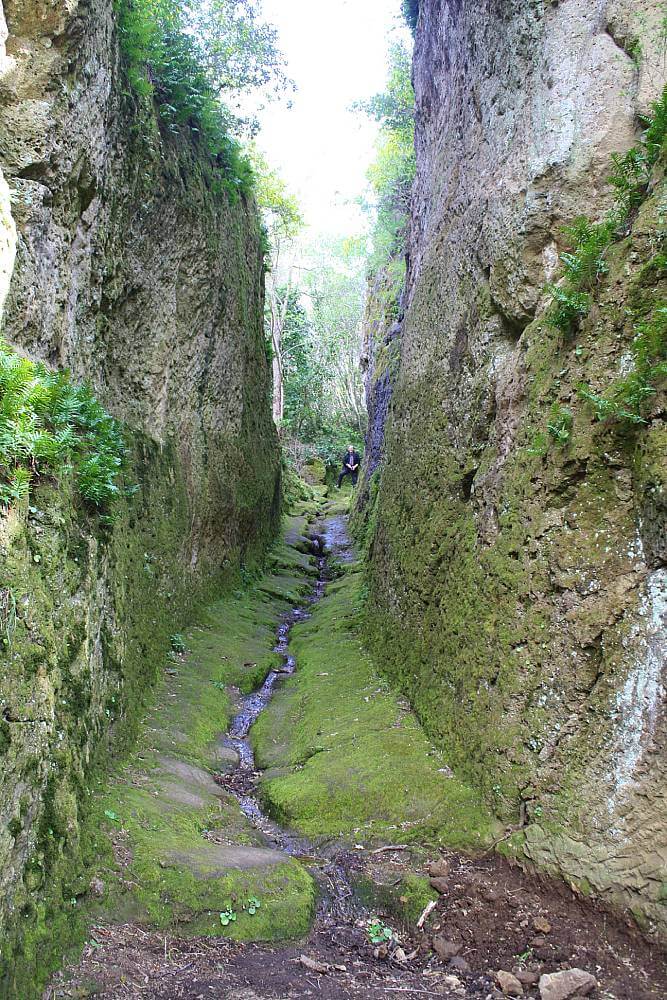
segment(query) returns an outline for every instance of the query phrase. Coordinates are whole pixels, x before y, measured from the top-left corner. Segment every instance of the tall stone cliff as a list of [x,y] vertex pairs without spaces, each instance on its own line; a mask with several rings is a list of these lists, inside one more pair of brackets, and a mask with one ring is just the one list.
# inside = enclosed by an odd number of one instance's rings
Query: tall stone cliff
[[70,369],[74,378],[88,381],[105,407],[124,423],[130,443],[130,466],[125,478],[140,487],[136,496],[119,501],[115,524],[107,529],[80,505],[65,482],[38,486],[28,511],[0,514],[0,626],[6,641],[0,649],[0,783],[0,957],[4,995],[26,995],[76,920],[76,899],[86,891],[79,860],[86,846],[85,806],[92,775],[109,742],[129,739],[148,692],[164,665],[169,637],[201,598],[259,557],[276,529],[279,510],[279,456],[270,407],[270,380],[263,338],[263,259],[258,215],[252,202],[226,193],[215,163],[190,135],[165,129],[151,101],[134,97],[124,75],[113,5],[103,0],[6,0],[0,32],[0,253],[0,292],[6,295],[2,335],[23,354]]
[[[636,325],[665,303],[665,170],[660,164],[625,236],[609,248],[588,317],[568,335],[549,323],[546,284],[559,279],[559,255],[568,244],[562,228],[582,214],[600,220],[611,205],[610,158],[637,143],[644,115],[665,85],[661,4],[640,0],[482,0],[420,0],[414,63],[417,168],[398,370],[384,430],[384,451],[372,492],[369,625],[372,644],[460,775],[482,789],[512,833],[502,847],[631,913],[647,927],[667,935],[667,844],[665,675],[667,588],[665,533],[667,459],[664,392],[653,395],[643,426],[597,419],[577,387],[601,394],[626,369]],[[566,414],[569,426],[548,431],[554,413]]]

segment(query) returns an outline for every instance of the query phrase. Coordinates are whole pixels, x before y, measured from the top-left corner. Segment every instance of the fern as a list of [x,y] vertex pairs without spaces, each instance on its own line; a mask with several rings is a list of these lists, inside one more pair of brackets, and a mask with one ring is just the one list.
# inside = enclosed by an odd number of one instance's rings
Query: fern
[[605,394],[595,394],[587,384],[578,385],[578,395],[590,405],[599,420],[613,419],[632,425],[645,424],[647,404],[667,377],[667,304],[660,304],[649,318],[636,324],[634,337],[630,348],[631,358],[630,372],[615,380]]
[[651,116],[644,119],[646,129],[639,143],[624,154],[613,154],[612,159],[612,172],[609,179],[614,191],[614,206],[602,222],[595,223],[582,216],[563,230],[571,247],[559,256],[565,272],[562,280],[556,285],[549,285],[546,290],[554,300],[548,315],[549,324],[564,333],[570,333],[589,312],[592,302],[590,295],[598,279],[607,272],[605,253],[610,244],[627,232],[630,218],[646,196],[655,164],[665,150],[667,141],[667,87],[664,87],[661,99],[653,104]]
[[118,481],[126,451],[120,426],[101,406],[88,387],[73,383],[67,373],[52,371],[44,365],[20,357],[0,340],[0,504],[6,506],[23,502],[28,498],[32,482],[44,476],[59,477],[74,475],[79,495],[101,512],[108,509],[120,492]]
[[28,469],[19,466],[14,469],[9,478],[9,487],[10,495],[16,502],[26,502],[28,499],[32,477],[31,473]]

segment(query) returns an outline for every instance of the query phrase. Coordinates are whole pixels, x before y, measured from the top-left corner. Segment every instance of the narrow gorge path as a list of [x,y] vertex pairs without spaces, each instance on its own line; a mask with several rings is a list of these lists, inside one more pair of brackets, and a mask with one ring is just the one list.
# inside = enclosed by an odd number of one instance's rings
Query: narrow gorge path
[[50,1000],[66,997],[228,998],[347,997],[495,997],[499,969],[518,975],[526,996],[538,996],[539,974],[577,967],[595,975],[600,986],[593,996],[619,1000],[645,1000],[664,996],[665,963],[635,932],[555,883],[528,877],[487,848],[503,834],[475,794],[455,778],[402,699],[389,689],[362,646],[363,576],[348,535],[344,505],[322,499],[290,517],[264,577],[211,606],[175,647],[156,705],[145,721],[136,752],[98,799],[100,834],[96,875],[81,902],[92,925],[81,957],[55,978],[45,995]]

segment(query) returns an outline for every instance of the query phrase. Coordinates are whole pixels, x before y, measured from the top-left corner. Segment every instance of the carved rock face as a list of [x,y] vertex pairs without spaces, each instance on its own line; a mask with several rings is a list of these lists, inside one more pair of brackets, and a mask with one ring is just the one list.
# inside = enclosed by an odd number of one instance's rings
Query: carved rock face
[[[598,892],[667,930],[664,893],[667,822],[660,790],[667,773],[662,692],[665,684],[664,553],[667,472],[663,398],[651,402],[647,426],[626,434],[597,421],[578,393],[580,383],[602,393],[623,369],[637,321],[665,297],[664,276],[651,264],[659,241],[659,204],[665,195],[659,170],[627,240],[615,243],[607,254],[608,272],[594,290],[595,305],[579,329],[564,337],[547,324],[545,284],[558,278],[565,226],[581,214],[600,220],[611,205],[610,156],[637,141],[636,118],[661,91],[665,70],[657,49],[656,6],[649,2],[538,4],[422,0],[414,63],[417,164],[398,371],[386,422],[373,433],[385,443],[372,549],[371,633],[389,672],[401,683],[458,774],[484,789],[502,816],[526,824],[520,851],[588,891]],[[550,428],[564,414],[569,428],[561,442]]]
[[0,589],[16,599],[16,626],[8,652],[2,648],[3,778],[0,794],[1,837],[0,939],[29,897],[38,902],[71,876],[78,852],[80,798],[85,797],[90,763],[112,726],[123,729],[155,679],[174,623],[232,566],[260,551],[275,531],[279,502],[279,454],[269,401],[269,377],[263,338],[263,276],[258,217],[251,202],[229,203],[206,153],[188,135],[161,134],[153,103],[133,97],[121,69],[112,4],[104,0],[9,0],[0,27],[0,239],[0,306],[6,295],[2,334],[24,354],[70,368],[75,378],[90,382],[102,403],[127,426],[131,456],[127,482],[141,485],[133,503],[121,502],[118,524],[105,535],[63,488],[41,494],[30,517],[0,516]]

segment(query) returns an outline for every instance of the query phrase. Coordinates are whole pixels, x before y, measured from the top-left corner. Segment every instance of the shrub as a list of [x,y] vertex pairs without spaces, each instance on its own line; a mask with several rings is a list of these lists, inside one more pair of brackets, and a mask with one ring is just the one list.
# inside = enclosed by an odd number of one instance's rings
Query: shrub
[[139,96],[155,99],[164,128],[175,133],[187,129],[203,143],[222,175],[224,189],[234,198],[238,193],[248,194],[252,188],[252,169],[233,133],[252,127],[253,122],[233,114],[220,97],[223,92],[236,92],[264,86],[273,79],[283,86],[288,83],[281,69],[282,57],[275,46],[275,30],[258,22],[252,0],[221,0],[203,5],[190,5],[184,0],[116,0],[120,42],[130,85]]
[[0,340],[0,504],[6,506],[28,500],[32,482],[42,476],[73,475],[80,496],[100,512],[107,510],[119,492],[118,480],[126,451],[120,426],[102,407],[86,386],[73,383],[67,373],[52,371],[44,365],[21,357]]

